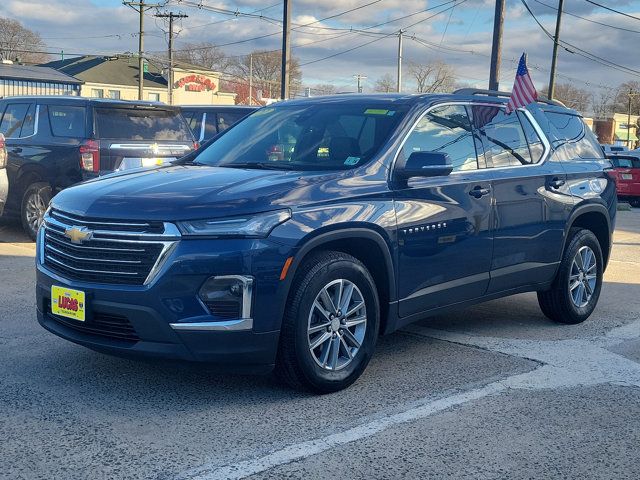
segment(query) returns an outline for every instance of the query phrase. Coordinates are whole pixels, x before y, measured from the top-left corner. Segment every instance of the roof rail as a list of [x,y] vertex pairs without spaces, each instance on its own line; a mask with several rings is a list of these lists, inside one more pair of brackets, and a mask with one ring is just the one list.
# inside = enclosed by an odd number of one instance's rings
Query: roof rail
[[[511,92],[505,92],[482,89],[470,88],[464,88],[456,90],[452,93],[462,95],[484,95],[489,96],[511,98]],[[545,97],[538,97],[538,103],[542,103],[567,108],[563,103],[557,100],[552,100]]]

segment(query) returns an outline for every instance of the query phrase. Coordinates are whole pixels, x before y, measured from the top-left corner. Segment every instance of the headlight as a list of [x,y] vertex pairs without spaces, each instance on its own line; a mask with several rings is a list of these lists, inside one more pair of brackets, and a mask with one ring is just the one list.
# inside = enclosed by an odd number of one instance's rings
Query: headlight
[[253,237],[267,237],[273,229],[291,218],[291,214],[289,210],[280,210],[276,211],[245,216],[206,220],[198,220],[178,222],[178,226],[184,235],[205,236],[230,236]]

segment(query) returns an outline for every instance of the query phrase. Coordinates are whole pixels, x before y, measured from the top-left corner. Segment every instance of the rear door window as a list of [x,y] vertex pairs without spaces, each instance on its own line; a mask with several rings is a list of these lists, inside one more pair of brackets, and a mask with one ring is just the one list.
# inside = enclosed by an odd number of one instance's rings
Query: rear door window
[[0,124],[0,132],[7,138],[19,138],[22,126],[25,120],[26,115],[30,105],[29,103],[9,103],[6,108]]
[[183,115],[189,126],[193,134],[196,139],[200,139],[202,122],[203,113],[199,111],[184,111]]
[[160,141],[166,140],[181,141],[192,141],[191,133],[185,120],[178,111],[158,109],[106,108],[95,108],[95,124],[97,137],[104,139],[135,140]]
[[48,113],[52,134],[57,137],[66,137],[81,138],[86,137],[86,107],[82,106],[56,105],[48,105]]
[[445,153],[449,155],[452,162],[454,171],[465,171],[478,169],[478,161],[470,119],[464,106],[458,105],[447,105],[433,108],[420,120],[408,137],[402,149],[402,153],[405,160],[414,152],[424,151]]
[[504,109],[496,106],[472,105],[471,108],[474,128],[481,141],[484,156],[488,167],[493,168],[527,165],[532,163],[532,159],[524,129],[517,114],[506,114]]

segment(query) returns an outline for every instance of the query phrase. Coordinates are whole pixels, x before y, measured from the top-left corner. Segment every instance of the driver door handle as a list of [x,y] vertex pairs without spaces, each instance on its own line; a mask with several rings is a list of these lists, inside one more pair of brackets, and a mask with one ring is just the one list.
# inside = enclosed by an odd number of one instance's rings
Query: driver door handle
[[479,185],[478,185],[473,188],[473,189],[469,191],[469,195],[470,195],[476,198],[480,198],[491,193],[491,189],[488,187],[483,187]]

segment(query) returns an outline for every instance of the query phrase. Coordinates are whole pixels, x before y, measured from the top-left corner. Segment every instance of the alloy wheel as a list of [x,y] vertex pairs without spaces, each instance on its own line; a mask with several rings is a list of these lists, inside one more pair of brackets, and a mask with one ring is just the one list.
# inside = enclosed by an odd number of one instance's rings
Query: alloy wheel
[[350,364],[360,349],[365,337],[367,320],[366,307],[363,295],[354,283],[346,279],[338,279],[332,281],[323,287],[317,295],[312,305],[308,320],[308,344],[311,354],[315,361],[321,368],[332,371],[340,370]]
[[47,206],[39,192],[34,192],[28,197],[25,208],[25,215],[28,226],[35,232],[36,232],[42,223]]
[[596,289],[597,281],[597,265],[596,256],[592,249],[588,246],[584,246],[579,249],[574,258],[571,266],[571,270],[569,278],[569,290],[572,301],[576,307],[581,308],[586,306],[591,299]]

